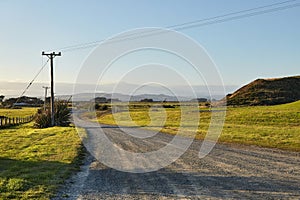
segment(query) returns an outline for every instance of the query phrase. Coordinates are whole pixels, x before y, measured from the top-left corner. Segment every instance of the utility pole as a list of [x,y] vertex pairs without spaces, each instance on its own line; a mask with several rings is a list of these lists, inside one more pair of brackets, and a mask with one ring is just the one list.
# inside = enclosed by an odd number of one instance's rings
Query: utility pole
[[51,91],[51,97],[50,101],[51,107],[51,126],[55,126],[54,111],[54,85],[53,80],[54,80],[53,63],[53,59],[57,56],[61,56],[61,52],[57,53],[53,52],[52,53],[48,53],[42,52],[42,56],[43,55],[47,56],[50,60],[50,64],[51,70],[50,68],[51,83],[51,87],[50,85]]
[[41,87],[45,89],[45,93],[44,104],[44,111],[46,111],[46,103],[47,95],[47,91],[50,87],[45,86]]

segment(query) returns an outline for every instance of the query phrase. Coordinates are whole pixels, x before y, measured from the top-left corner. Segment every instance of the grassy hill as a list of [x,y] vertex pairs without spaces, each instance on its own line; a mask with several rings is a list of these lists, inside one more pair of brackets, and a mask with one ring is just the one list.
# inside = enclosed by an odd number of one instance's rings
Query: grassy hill
[[274,105],[288,103],[300,100],[300,76],[296,76],[292,77],[288,77],[269,79],[258,79],[242,87],[232,94],[227,95],[227,105]]

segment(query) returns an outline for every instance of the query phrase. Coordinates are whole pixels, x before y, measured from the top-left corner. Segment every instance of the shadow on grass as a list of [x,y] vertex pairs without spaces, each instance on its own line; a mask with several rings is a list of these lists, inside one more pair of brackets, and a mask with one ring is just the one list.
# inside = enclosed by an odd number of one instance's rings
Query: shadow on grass
[[70,175],[73,170],[76,170],[76,166],[74,163],[68,164],[60,162],[52,161],[38,161],[16,160],[13,159],[0,157],[0,199],[5,199],[9,198],[18,199],[45,198],[49,198],[55,191],[59,185],[63,183],[65,179]]

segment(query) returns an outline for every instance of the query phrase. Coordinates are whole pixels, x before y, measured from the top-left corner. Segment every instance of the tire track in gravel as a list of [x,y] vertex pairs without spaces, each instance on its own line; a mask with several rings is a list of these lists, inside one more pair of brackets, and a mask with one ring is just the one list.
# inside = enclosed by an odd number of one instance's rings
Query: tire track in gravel
[[[270,175],[276,176],[280,176],[284,175],[284,177],[289,178],[294,178],[296,174],[300,174],[296,171],[292,174],[289,173],[293,171],[295,167],[290,165],[283,162],[275,161],[270,161],[269,163],[267,159],[265,159],[261,160],[257,158],[245,157],[246,156],[236,155],[230,155],[226,158],[220,158],[219,161],[227,164],[231,164],[233,166],[241,166],[238,168],[248,168],[253,169],[250,171],[257,173],[267,173]],[[279,169],[278,166],[282,166]]]
[[[70,195],[70,199],[153,199],[300,199],[300,154],[296,152],[290,152],[249,146],[235,145],[217,144],[210,154],[203,159],[199,159],[198,155],[201,144],[201,141],[195,140],[190,147],[178,160],[166,167],[154,172],[136,174],[123,172],[112,169],[95,160],[90,164],[88,174],[85,181],[76,198]],[[105,126],[104,130],[108,138],[117,146],[132,152],[147,152],[159,149],[164,146],[173,139],[172,135],[158,133],[154,137],[143,139],[132,137],[124,133],[115,126]],[[97,133],[97,129],[91,124],[83,124],[91,138],[96,137]],[[147,131],[135,128],[127,129],[134,132],[146,131],[142,133],[147,135]],[[131,166],[130,162],[125,156],[122,163]],[[72,189],[72,183],[68,186]]]

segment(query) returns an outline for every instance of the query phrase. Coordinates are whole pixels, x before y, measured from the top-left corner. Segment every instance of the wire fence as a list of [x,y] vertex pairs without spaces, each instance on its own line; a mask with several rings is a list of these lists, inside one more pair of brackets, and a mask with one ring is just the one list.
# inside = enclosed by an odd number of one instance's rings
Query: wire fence
[[34,119],[34,115],[29,115],[31,116],[21,117],[10,117],[0,116],[0,129],[3,128],[14,126],[30,122]]

